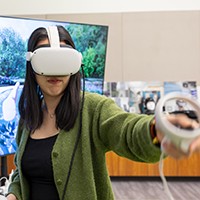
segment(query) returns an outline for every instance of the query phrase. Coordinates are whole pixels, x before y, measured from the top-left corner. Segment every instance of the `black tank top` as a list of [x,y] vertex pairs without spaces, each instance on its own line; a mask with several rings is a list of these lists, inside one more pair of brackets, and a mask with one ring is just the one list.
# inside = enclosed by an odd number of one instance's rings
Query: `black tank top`
[[59,196],[54,182],[53,171],[52,167],[51,154],[53,146],[58,135],[54,135],[54,136],[43,139],[33,139],[29,137],[22,159],[22,171],[29,183],[30,187],[30,200],[42,200],[46,199],[51,200],[59,200]]

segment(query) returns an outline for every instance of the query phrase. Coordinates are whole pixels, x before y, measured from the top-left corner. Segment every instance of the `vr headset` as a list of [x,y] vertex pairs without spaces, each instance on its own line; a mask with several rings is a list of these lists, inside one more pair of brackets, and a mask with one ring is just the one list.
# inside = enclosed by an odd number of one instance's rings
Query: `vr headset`
[[82,62],[82,54],[68,45],[64,46],[60,46],[60,42],[58,30],[56,26],[49,26],[51,27],[46,28],[48,35],[48,36],[50,43],[50,47],[49,45],[45,45],[38,48],[32,52],[27,52],[26,56],[26,60],[31,62],[32,67],[35,72],[36,73],[40,75],[51,76],[59,76],[72,75],[78,72],[81,66]]

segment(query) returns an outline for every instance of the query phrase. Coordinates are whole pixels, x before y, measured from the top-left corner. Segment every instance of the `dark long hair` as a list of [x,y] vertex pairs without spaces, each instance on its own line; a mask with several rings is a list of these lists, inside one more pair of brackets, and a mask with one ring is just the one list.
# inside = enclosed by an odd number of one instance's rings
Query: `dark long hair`
[[[26,62],[26,74],[25,81],[21,96],[19,102],[20,124],[25,125],[28,130],[33,131],[40,127],[43,121],[43,113],[41,107],[42,100],[38,91],[38,85],[36,81],[35,74],[33,70],[30,62]],[[81,76],[80,72],[78,72],[71,76],[68,85],[65,90],[63,95],[55,111],[56,117],[56,124],[58,128],[63,129],[67,131],[71,129],[74,125],[80,109],[80,103],[81,99],[80,95],[81,85]],[[29,39],[28,44],[28,51],[32,52],[36,49],[38,42],[47,38],[48,38],[46,28],[38,28],[32,33]],[[57,26],[60,38],[60,41],[64,41],[68,45],[75,49],[74,43],[70,35],[66,29],[61,26]]]

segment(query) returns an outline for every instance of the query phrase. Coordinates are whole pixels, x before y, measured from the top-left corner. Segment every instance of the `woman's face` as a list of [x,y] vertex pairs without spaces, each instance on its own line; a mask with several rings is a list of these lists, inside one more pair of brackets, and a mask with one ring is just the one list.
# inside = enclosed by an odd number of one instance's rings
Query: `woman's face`
[[[68,84],[70,77],[71,76],[45,76],[36,74],[36,80],[44,96],[44,98],[49,97],[60,97],[62,96],[64,91]],[[39,45],[49,44],[49,43],[48,39],[46,39],[41,41],[36,45],[40,46]],[[61,44],[66,44],[63,42],[61,42]]]

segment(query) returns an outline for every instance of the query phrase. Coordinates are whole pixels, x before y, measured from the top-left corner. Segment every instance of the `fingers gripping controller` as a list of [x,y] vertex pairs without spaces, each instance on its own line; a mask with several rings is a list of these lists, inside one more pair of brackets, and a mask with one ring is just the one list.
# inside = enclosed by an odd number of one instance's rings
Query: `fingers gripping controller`
[[[171,101],[180,100],[186,102],[190,104],[195,114],[196,114],[197,120],[199,123],[200,115],[200,105],[191,95],[183,93],[173,92],[168,94],[161,98],[157,104],[155,112],[156,121],[156,125],[157,127],[165,136],[168,139],[173,143],[179,148],[186,153],[188,152],[191,142],[200,135],[200,128],[191,129],[182,128],[170,122],[167,117],[169,113],[165,111],[166,105],[167,102],[173,100]],[[191,120],[191,125],[189,126],[193,127],[192,124],[195,121],[189,118],[186,120]]]

